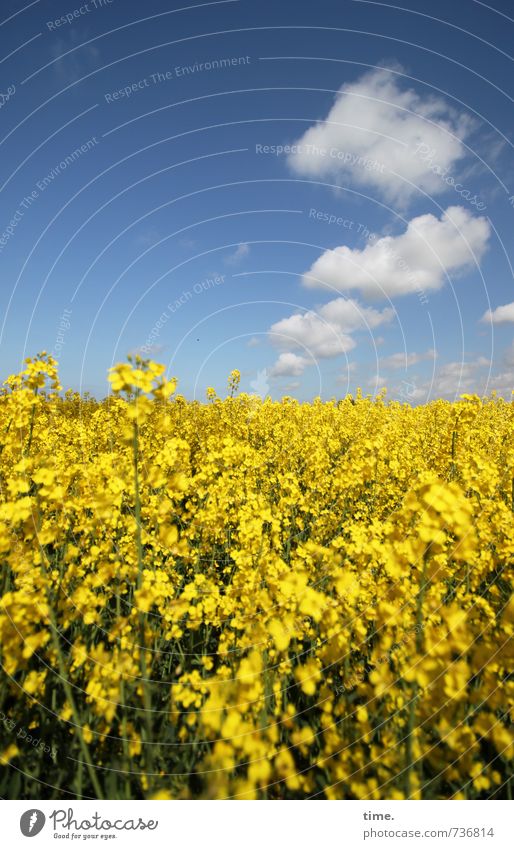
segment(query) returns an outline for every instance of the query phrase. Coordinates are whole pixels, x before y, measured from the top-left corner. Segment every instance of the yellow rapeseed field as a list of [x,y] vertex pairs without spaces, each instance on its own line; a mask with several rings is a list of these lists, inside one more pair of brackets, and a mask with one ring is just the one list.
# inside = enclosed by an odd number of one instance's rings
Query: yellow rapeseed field
[[0,518],[1,586],[0,795],[15,798],[189,798],[464,799],[509,797],[513,742],[513,610],[510,581],[514,550],[514,402],[496,397],[463,396],[456,404],[440,400],[419,407],[363,396],[305,404],[286,397],[279,402],[238,394],[239,372],[230,374],[228,398],[220,399],[211,387],[203,404],[176,395],[176,381],[164,378],[164,366],[137,359],[111,369],[112,397],[101,402],[69,392],[61,395],[55,361],[44,353],[28,361],[22,374],[7,379],[0,397]]

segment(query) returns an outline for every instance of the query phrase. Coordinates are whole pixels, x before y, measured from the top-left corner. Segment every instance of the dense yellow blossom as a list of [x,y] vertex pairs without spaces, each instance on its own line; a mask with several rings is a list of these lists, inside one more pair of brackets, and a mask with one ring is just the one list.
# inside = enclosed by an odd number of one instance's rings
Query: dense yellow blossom
[[185,401],[161,365],[138,358],[110,369],[112,396],[101,402],[69,392],[61,396],[56,362],[43,352],[5,382],[0,398],[0,506],[1,794],[31,798],[76,796],[128,798],[499,798],[507,796],[513,749],[513,605],[510,580],[514,549],[514,403],[468,395],[454,404],[442,400],[418,407],[361,396],[309,404],[237,394],[241,375],[232,371],[225,401],[209,387],[206,404]]

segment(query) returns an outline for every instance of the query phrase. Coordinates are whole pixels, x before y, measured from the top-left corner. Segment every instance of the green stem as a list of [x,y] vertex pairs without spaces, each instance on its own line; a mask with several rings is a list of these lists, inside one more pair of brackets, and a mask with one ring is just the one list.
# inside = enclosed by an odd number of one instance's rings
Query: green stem
[[[29,455],[32,443],[34,426],[35,418],[36,402],[34,400],[31,410],[31,416],[29,428],[29,433],[28,442],[25,454]],[[38,394],[38,388],[36,388],[34,394],[36,398]]]
[[[4,430],[4,434],[6,437],[9,433],[13,420],[13,418],[11,418],[8,424]],[[0,455],[2,454],[5,447],[6,443],[2,443],[1,445],[0,443]]]
[[456,451],[457,434],[457,430],[455,428],[452,433],[451,454],[452,461],[450,467],[449,479],[452,480],[457,476]]
[[457,430],[454,429],[452,433],[451,455],[453,461],[455,460],[456,452],[456,448]]
[[404,784],[405,799],[409,799],[411,794],[411,779],[413,768],[413,755],[412,744],[416,718],[416,703],[418,696],[418,686],[415,682],[412,689],[412,697],[409,706],[409,713],[406,740],[406,766]]

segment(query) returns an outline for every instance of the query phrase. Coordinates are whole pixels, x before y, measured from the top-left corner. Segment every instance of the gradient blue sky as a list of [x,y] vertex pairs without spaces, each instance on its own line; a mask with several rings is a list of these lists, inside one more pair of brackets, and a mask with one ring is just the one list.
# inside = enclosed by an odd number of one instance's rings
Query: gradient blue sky
[[[365,2],[226,2],[197,4],[126,0],[7,2],[0,12],[0,251],[2,315],[1,356],[4,376],[19,369],[22,358],[44,348],[58,356],[63,384],[105,394],[107,368],[131,351],[146,349],[178,376],[182,393],[202,398],[208,384],[224,393],[229,370],[241,369],[243,390],[302,398],[341,396],[359,386],[372,394],[387,385],[391,397],[418,402],[473,391],[510,393],[514,386],[512,238],[514,213],[512,44],[514,19],[511,2],[405,0],[402,6]],[[276,154],[265,148],[297,144],[296,152]],[[129,87],[130,96],[114,94]]]

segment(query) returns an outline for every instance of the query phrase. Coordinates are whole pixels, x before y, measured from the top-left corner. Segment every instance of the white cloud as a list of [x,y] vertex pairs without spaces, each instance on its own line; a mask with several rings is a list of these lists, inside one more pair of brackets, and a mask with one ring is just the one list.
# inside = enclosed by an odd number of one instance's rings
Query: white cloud
[[415,378],[409,378],[409,383],[403,381],[399,391],[405,400],[425,402],[430,399],[440,398],[454,399],[465,393],[476,393],[481,394],[488,390],[487,380],[488,374],[485,369],[489,370],[490,360],[481,356],[472,361],[455,361],[442,364],[437,369],[433,380],[419,381]]
[[475,390],[480,384],[480,380],[477,374],[479,370],[489,366],[490,362],[486,358],[480,357],[476,360],[471,362],[450,362],[443,365],[436,373],[433,388],[438,396],[449,396]]
[[352,361],[346,363],[344,367],[344,371],[336,376],[335,380],[336,384],[340,384],[344,385],[348,383],[350,375],[355,374],[358,370],[359,367],[356,361]]
[[289,155],[289,164],[296,173],[313,178],[332,178],[339,182],[349,182],[378,191],[389,201],[403,202],[416,192],[416,186],[430,194],[440,193],[448,186],[434,171],[427,157],[419,155],[420,149],[434,151],[437,164],[441,170],[451,169],[466,153],[462,142],[474,124],[469,117],[456,111],[442,98],[418,93],[407,86],[388,70],[375,70],[364,74],[354,82],[341,88],[326,118],[308,129],[297,143],[299,149]]
[[380,361],[380,368],[407,369],[427,359],[435,359],[436,353],[432,348],[427,351],[422,353],[413,352],[409,353],[405,351],[396,353],[383,358]]
[[511,303],[499,306],[492,311],[488,309],[481,319],[484,322],[496,324],[511,322],[514,322],[514,303]]
[[321,317],[331,324],[343,330],[350,332],[367,328],[372,329],[392,319],[395,313],[394,309],[388,308],[381,311],[371,307],[365,307],[353,298],[338,297],[321,307],[318,311]]
[[488,393],[494,390],[501,396],[510,401],[514,392],[514,370],[510,370],[505,372],[504,372],[497,375],[492,378],[488,387]]
[[152,344],[135,347],[128,352],[131,357],[140,356],[146,358],[156,356],[166,350],[169,346],[162,344]]
[[480,260],[486,249],[491,227],[484,217],[474,217],[462,207],[448,207],[440,219],[429,213],[414,218],[409,222],[405,232],[397,236],[386,236],[362,249],[352,249],[344,245],[325,252],[317,259],[302,279],[307,287],[327,287],[340,291],[358,289],[367,297],[387,297],[441,289],[447,274],[461,272]]
[[314,357],[324,358],[333,357],[351,350],[356,344],[351,334],[356,331],[368,328],[372,329],[391,320],[396,313],[389,307],[381,311],[371,307],[364,307],[355,300],[340,297],[329,302],[315,311],[310,310],[303,313],[296,313],[273,324],[270,330],[271,341],[278,348],[298,348],[309,353]]
[[224,260],[226,264],[231,265],[236,265],[248,255],[250,250],[249,245],[245,243],[241,243],[234,252],[226,256]]
[[509,347],[504,350],[500,362],[501,371],[492,376],[488,389],[488,392],[495,390],[502,396],[511,401],[511,395],[514,390],[514,340]]
[[281,354],[270,370],[269,373],[271,377],[277,377],[292,376],[296,377],[301,375],[305,369],[311,362],[308,358],[302,357],[291,352],[286,352]]
[[375,373],[369,377],[366,381],[366,385],[373,388],[377,391],[383,387],[387,387],[388,383],[388,379],[379,373]]
[[503,356],[503,360],[504,364],[508,367],[514,367],[514,340],[509,347],[505,350]]
[[273,324],[270,331],[273,343],[280,347],[294,347],[307,350],[315,356],[323,358],[336,356],[352,349],[355,345],[354,339],[348,334],[330,324],[312,310],[302,314],[298,313]]
[[439,398],[455,400],[465,393],[484,395],[490,395],[493,390],[509,401],[514,390],[514,341],[503,353],[498,363],[499,369],[491,375],[491,360],[484,356],[477,356],[473,359],[465,361],[456,361],[444,363],[437,367],[433,378],[426,379],[417,375],[410,375],[396,385],[393,380],[374,375],[367,381],[369,385],[384,385],[388,387],[391,396],[412,403],[422,403]]

